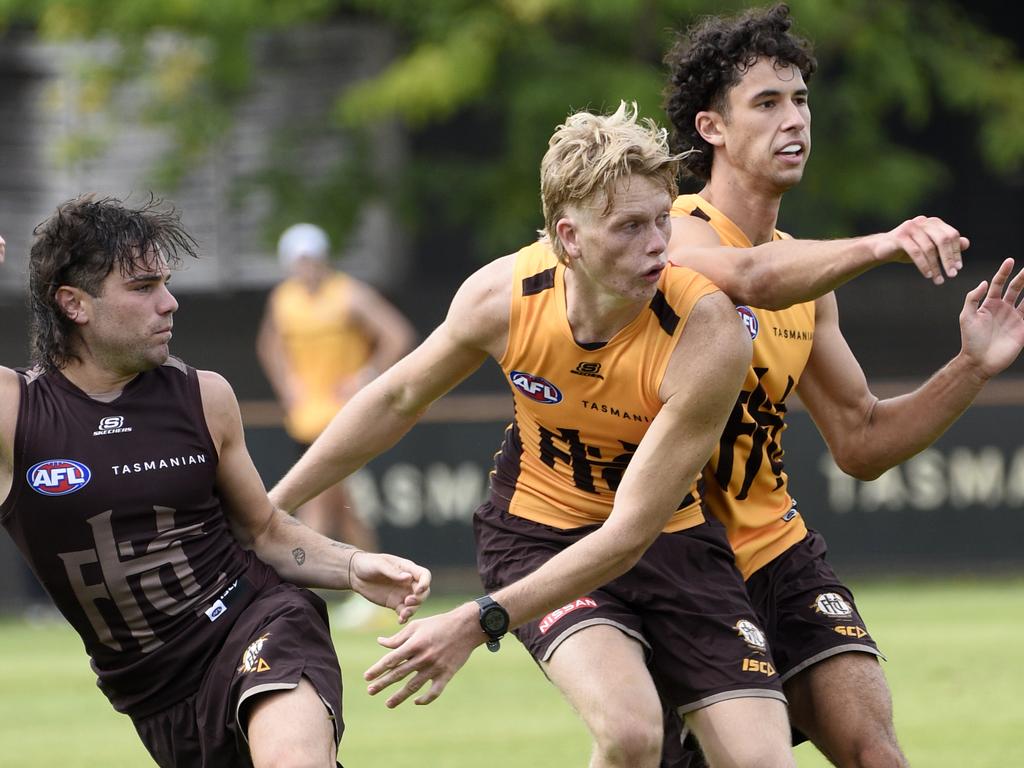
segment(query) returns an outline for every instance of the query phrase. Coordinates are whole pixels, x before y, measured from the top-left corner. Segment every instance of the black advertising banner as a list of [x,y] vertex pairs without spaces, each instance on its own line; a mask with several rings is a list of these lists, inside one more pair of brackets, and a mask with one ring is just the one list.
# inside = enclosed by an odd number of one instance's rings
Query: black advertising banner
[[[822,532],[829,542],[832,561],[838,566],[874,572],[956,569],[982,569],[1024,566],[1024,429],[1024,410],[1015,406],[974,406],[935,445],[874,481],[861,483],[837,469],[807,413],[791,410],[782,440],[791,489],[809,526]],[[485,496],[492,459],[499,446],[506,426],[505,421],[420,423],[389,453],[376,459],[348,482],[359,511],[378,528],[382,548],[415,558],[432,567],[473,566],[471,513]],[[248,430],[249,447],[269,486],[281,475],[296,455],[280,429]]]

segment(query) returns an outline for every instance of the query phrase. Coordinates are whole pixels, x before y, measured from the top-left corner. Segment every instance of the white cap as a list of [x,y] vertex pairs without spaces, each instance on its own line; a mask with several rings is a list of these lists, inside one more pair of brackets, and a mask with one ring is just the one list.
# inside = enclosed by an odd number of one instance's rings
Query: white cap
[[278,252],[280,263],[287,268],[292,266],[296,260],[302,257],[324,260],[328,258],[330,247],[329,238],[322,228],[308,223],[300,223],[291,226],[282,233],[278,242]]

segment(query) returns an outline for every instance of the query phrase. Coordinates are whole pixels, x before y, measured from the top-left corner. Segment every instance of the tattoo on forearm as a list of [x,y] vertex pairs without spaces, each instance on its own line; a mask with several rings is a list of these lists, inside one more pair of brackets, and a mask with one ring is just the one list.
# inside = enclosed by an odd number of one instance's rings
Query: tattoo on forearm
[[346,550],[356,549],[355,545],[348,544],[341,542],[331,540],[330,546]]
[[306,559],[306,554],[303,548],[296,548],[292,550],[292,554],[296,562],[299,566],[303,565]]

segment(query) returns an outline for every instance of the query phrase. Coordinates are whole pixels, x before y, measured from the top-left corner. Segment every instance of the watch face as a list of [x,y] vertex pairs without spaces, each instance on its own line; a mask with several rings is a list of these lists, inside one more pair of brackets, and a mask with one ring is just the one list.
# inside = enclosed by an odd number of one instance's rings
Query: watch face
[[482,622],[487,632],[492,633],[504,633],[507,628],[507,618],[503,610],[497,609],[485,610],[482,618]]

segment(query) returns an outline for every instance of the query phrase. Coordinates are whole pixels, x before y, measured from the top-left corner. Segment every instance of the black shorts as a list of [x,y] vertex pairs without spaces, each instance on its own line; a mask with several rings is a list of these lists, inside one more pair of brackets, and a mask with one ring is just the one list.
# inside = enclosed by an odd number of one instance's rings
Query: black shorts
[[183,766],[194,768],[252,768],[245,732],[248,705],[262,693],[295,688],[303,676],[313,684],[335,724],[336,744],[344,730],[341,714],[341,672],[330,634],[325,604],[317,595],[288,583],[278,584],[255,599],[238,618],[195,694],[150,717],[133,720],[138,734],[160,768]]
[[[769,697],[785,701],[764,635],[758,625],[721,525],[716,519],[683,531],[659,535],[634,568],[606,585],[513,631],[538,662],[548,660],[561,642],[577,631],[596,624],[612,625],[644,645],[651,674],[663,700],[683,714],[726,698]],[[564,530],[538,524],[512,515],[485,502],[474,515],[478,568],[487,591],[494,591],[533,572],[553,556],[596,529],[592,527]]]
[[755,572],[747,581],[747,590],[770,639],[774,659],[783,682],[810,666],[831,656],[846,652],[863,652],[883,657],[858,611],[851,591],[841,583],[826,559],[827,547],[823,537],[815,531],[809,531],[804,539]]

